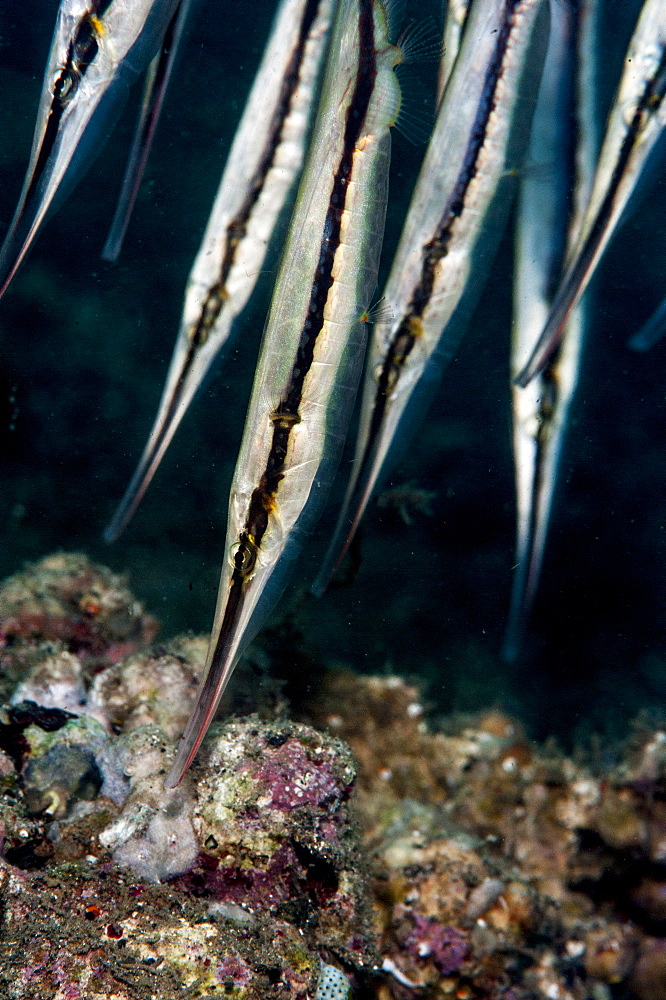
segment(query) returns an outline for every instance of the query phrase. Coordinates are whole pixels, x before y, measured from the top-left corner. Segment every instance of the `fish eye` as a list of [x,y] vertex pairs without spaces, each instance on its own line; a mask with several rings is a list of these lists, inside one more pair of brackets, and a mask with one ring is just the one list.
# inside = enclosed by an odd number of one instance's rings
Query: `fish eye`
[[66,104],[71,98],[76,88],[77,81],[74,75],[68,69],[59,70],[54,81],[53,92],[56,99],[62,104]]
[[239,573],[243,578],[249,575],[255,568],[257,556],[257,548],[252,539],[248,538],[244,538],[243,540],[235,543],[231,546],[230,553],[230,559],[233,569]]

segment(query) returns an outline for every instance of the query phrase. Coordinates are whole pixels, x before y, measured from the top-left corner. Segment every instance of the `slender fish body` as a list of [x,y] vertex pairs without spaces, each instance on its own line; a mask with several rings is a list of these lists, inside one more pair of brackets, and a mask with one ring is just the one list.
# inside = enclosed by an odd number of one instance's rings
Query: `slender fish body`
[[158,47],[178,0],[62,0],[57,16],[55,32],[44,79],[30,161],[16,213],[0,254],[0,297],[5,292],[49,212],[95,157],[109,128],[109,121],[125,97],[129,83],[145,68]]
[[393,69],[401,57],[400,50],[389,43],[385,10],[380,0],[339,0],[324,83],[313,136],[282,259],[266,327],[243,439],[231,490],[226,551],[204,682],[166,785],[176,785],[196,753],[239,656],[280,594],[288,569],[319,514],[334,473],[357,388],[365,346],[364,316],[375,287],[385,218],[391,127],[399,108],[399,89]]
[[467,20],[462,46],[444,95],[383,296],[387,318],[375,324],[366,372],[354,468],[332,544],[313,590],[321,594],[349,545],[377,481],[394,456],[396,442],[403,443],[408,425],[424,408],[458,342],[481,288],[506,218],[517,167],[525,151],[534,103],[524,84],[541,68],[547,31],[547,7],[539,0],[474,0]]
[[585,290],[619,224],[666,124],[666,5],[663,0],[646,0],[628,49],[624,70],[608,123],[594,180],[592,192],[577,244],[553,301],[547,321],[529,359],[515,381],[523,387],[545,368],[562,339],[568,318]]
[[146,74],[140,110],[121,191],[108,236],[102,252],[102,259],[113,262],[118,259],[141,182],[168,86],[185,28],[194,0],[180,0],[168,25],[157,54],[153,57]]
[[[522,368],[547,318],[552,295],[559,281],[567,254],[575,243],[590,195],[598,148],[595,108],[596,82],[595,57],[599,0],[581,0],[573,5],[551,0],[551,26],[548,50],[535,113],[527,169],[521,180],[517,214],[512,351],[512,378]],[[517,505],[517,536],[515,568],[509,619],[502,656],[510,662],[517,656],[523,629],[539,580],[558,467],[571,401],[576,387],[585,318],[581,307],[572,312],[562,344],[546,370],[525,388],[512,387],[514,457]]]
[[261,272],[274,229],[300,173],[330,29],[333,0],[282,0],[274,22],[272,33],[231,148],[204,237],[188,281],[180,328],[155,422],[136,471],[104,536],[110,542],[124,530],[146,491],[182,419],[216,357],[229,342],[234,322],[247,304]]

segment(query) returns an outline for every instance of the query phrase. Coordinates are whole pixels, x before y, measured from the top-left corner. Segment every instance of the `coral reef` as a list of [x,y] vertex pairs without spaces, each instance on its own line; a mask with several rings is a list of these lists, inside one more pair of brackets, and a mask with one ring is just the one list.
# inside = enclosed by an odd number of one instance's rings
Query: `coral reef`
[[44,731],[38,719],[23,729],[16,767],[5,760],[6,787],[15,793],[6,803],[22,853],[5,841],[1,891],[4,902],[0,951],[0,983],[4,995],[11,998],[68,997],[167,998],[184,989],[187,996],[300,997],[314,993],[320,972],[320,954],[334,954],[348,969],[360,971],[374,959],[363,884],[357,861],[358,845],[346,805],[356,772],[348,750],[337,741],[296,723],[273,728],[255,718],[219,726],[196,770],[176,789],[165,793],[162,782],[175,746],[155,725],[144,725],[114,739],[96,720],[60,713],[60,728]]
[[517,722],[494,710],[471,719],[449,720],[448,732],[429,732],[417,688],[396,677],[361,677],[338,670],[327,675],[321,692],[305,711],[311,721],[348,741],[359,766],[358,799],[373,878],[374,922],[381,967],[387,975],[378,988],[381,998],[433,997],[568,1000],[610,1000],[615,997],[655,1000],[666,995],[666,866],[666,734],[639,726],[613,768],[602,772],[563,755],[553,746],[538,747],[525,739]]
[[[356,768],[346,745],[300,724],[252,716],[217,727],[195,767],[177,789],[166,792],[162,783],[196,690],[206,648],[203,640],[183,637],[160,648],[136,650],[154,635],[155,627],[117,577],[77,556],[57,555],[12,578],[0,592],[6,643],[0,665],[9,702],[0,715],[0,820],[2,824],[0,994],[12,998],[115,998],[121,1000],[174,997],[299,998],[320,995],[346,996],[350,979],[375,963],[363,866],[359,864],[359,839],[348,807]],[[83,594],[94,594],[99,609],[94,624],[81,615]]]
[[[118,578],[78,557],[60,554],[20,573],[0,588],[4,643],[0,661],[7,702],[0,710],[0,993],[12,1000],[127,1000],[227,996],[245,1000],[409,1000],[663,1000],[666,982],[666,732],[638,724],[626,745],[596,754],[566,756],[555,746],[527,740],[518,722],[496,710],[429,724],[419,688],[393,676],[361,677],[343,670],[323,671],[315,697],[291,684],[291,720],[285,716],[285,695],[266,697],[266,685],[257,684],[256,713],[215,725],[194,766],[177,789],[164,791],[163,780],[201,675],[206,642],[185,636],[160,647],[144,647],[155,627]],[[81,600],[93,588],[103,613],[93,626],[82,617]],[[285,657],[284,645],[276,639],[275,656]]]
[[125,732],[150,723],[158,726],[173,740],[181,734],[188,719],[205,661],[207,642],[201,638],[180,637],[160,649],[143,650],[99,673],[93,678],[87,700],[86,712],[101,721],[110,731]]
[[[81,696],[84,671],[90,675],[102,666],[116,662],[152,640],[158,629],[157,621],[145,613],[141,605],[128,590],[126,580],[104,567],[94,565],[82,554],[56,553],[12,576],[0,587],[0,676],[3,696],[13,692],[17,681],[27,682],[30,686],[17,694],[18,700],[33,697],[44,705],[53,697],[64,698],[56,692],[56,679],[74,705]],[[49,678],[44,680],[41,675],[46,668]],[[56,662],[47,664],[49,657]]]

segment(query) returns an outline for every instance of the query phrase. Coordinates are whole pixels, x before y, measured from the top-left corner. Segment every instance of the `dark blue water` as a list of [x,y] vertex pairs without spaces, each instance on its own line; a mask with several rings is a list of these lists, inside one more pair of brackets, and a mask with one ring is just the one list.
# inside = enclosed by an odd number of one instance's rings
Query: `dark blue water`
[[[570,430],[540,592],[522,658],[510,668],[498,658],[510,594],[514,523],[508,372],[512,251],[508,232],[470,329],[415,442],[388,485],[408,484],[433,493],[432,516],[416,513],[410,526],[392,509],[373,506],[365,520],[355,580],[318,602],[303,595],[316,555],[305,560],[275,619],[288,613],[306,645],[322,663],[345,662],[360,670],[393,671],[422,679],[430,704],[445,712],[499,705],[519,715],[531,733],[568,739],[597,730],[619,736],[640,708],[662,714],[666,700],[665,618],[666,594],[666,340],[643,357],[626,350],[626,341],[666,292],[666,184],[657,177],[607,255],[594,288],[588,346]],[[97,163],[48,226],[0,307],[1,576],[57,548],[75,549],[130,575],[135,592],[163,622],[163,634],[210,628],[224,541],[227,498],[273,274],[264,274],[233,354],[210,380],[180,430],[134,522],[118,543],[106,547],[99,536],[130,476],[153,419],[178,326],[184,286],[274,10],[269,0],[202,0],[177,69],[122,257],[116,266],[98,259],[115,203],[134,120],[137,92]],[[57,5],[52,2],[0,5],[0,228],[10,223],[28,156],[42,75]],[[600,106],[609,104],[639,3],[613,0],[604,5]],[[384,270],[388,265],[422,150],[396,133]],[[428,66],[412,70],[413,101],[419,106],[435,72]]]

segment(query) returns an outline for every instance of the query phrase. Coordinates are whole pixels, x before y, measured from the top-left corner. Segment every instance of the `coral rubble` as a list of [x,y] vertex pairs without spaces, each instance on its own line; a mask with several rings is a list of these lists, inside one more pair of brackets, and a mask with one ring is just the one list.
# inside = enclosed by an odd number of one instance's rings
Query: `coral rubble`
[[6,850],[1,874],[4,910],[0,959],[0,983],[7,997],[169,997],[185,987],[187,996],[302,997],[315,989],[320,972],[320,954],[332,953],[350,969],[362,970],[372,955],[362,876],[358,871],[356,835],[346,806],[356,770],[345,746],[300,724],[283,724],[278,730],[254,718],[220,726],[197,767],[177,789],[166,793],[161,785],[175,746],[155,725],[145,725],[119,737],[109,737],[96,719],[63,717],[60,729],[44,733],[39,721],[30,723],[20,736],[26,743],[13,775],[9,761],[4,769],[14,780],[13,829],[30,840],[31,856]]
[[630,1000],[657,1000],[666,996],[666,853],[666,734],[638,728],[613,769],[604,773],[564,756],[552,746],[538,747],[525,739],[517,723],[496,710],[450,724],[447,732],[429,732],[417,689],[394,677],[361,677],[338,670],[327,675],[321,693],[308,707],[308,718],[348,741],[359,765],[358,798],[373,880],[374,923],[384,980],[378,990],[383,1000],[416,996],[519,1000]]
[[[173,997],[304,998],[329,988],[337,968],[338,991],[375,962],[359,840],[348,806],[356,768],[347,747],[335,738],[283,719],[268,723],[255,716],[218,726],[196,765],[177,789],[165,792],[163,782],[203,667],[204,641],[184,638],[154,650],[136,649],[154,634],[154,626],[115,576],[79,557],[58,555],[11,579],[0,592],[6,643],[2,665],[9,702],[0,714],[1,870],[0,995],[25,1000],[111,997],[120,1000]],[[94,593],[100,609],[94,626],[81,619],[81,593]]]
[[156,620],[145,613],[141,605],[128,590],[125,579],[103,567],[93,565],[84,555],[60,552],[48,557],[7,579],[0,588],[0,677],[3,695],[14,692],[16,681],[30,677],[31,691],[43,702],[50,697],[50,684],[40,678],[48,652],[55,661],[48,668],[55,684],[55,675],[59,675],[60,684],[74,701],[80,696],[83,669],[90,674],[100,666],[116,662],[153,639],[158,629]]
[[227,996],[243,1000],[409,1000],[663,1000],[666,989],[666,733],[640,726],[608,767],[563,755],[554,745],[538,746],[526,739],[517,722],[494,710],[429,728],[419,689],[396,677],[367,677],[323,669],[316,697],[292,703],[292,721],[284,716],[282,696],[270,709],[215,725],[194,766],[177,789],[165,791],[162,783],[194,696],[206,653],[203,639],[182,638],[148,649],[155,627],[118,577],[78,556],[59,554],[17,575],[0,588],[1,686],[7,702],[0,710],[0,994],[14,1000],[137,1000]]

